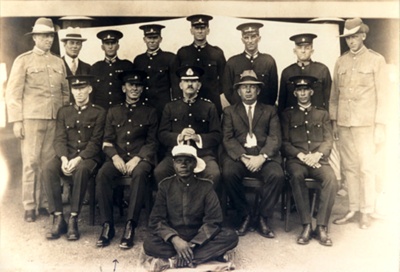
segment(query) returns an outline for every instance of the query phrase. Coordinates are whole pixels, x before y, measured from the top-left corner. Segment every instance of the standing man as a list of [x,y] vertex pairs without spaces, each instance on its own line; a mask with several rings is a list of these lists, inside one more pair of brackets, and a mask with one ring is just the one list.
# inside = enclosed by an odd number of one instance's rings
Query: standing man
[[150,24],[138,27],[144,31],[144,36],[143,40],[147,47],[147,51],[134,59],[133,64],[134,68],[136,69],[145,71],[147,75],[145,87],[145,95],[148,100],[149,105],[153,106],[157,111],[160,120],[165,105],[172,100],[172,80],[175,75],[174,72],[174,66],[175,54],[161,50],[160,45],[162,41],[161,30],[166,26],[155,24]]
[[68,76],[75,75],[81,75],[90,74],[91,65],[82,61],[78,57],[81,50],[83,42],[88,39],[82,37],[79,27],[74,28],[68,27],[66,31],[66,36],[60,40],[64,43],[65,54],[62,58],[65,64],[67,73]]
[[[93,77],[89,75],[72,75],[67,77],[70,84],[75,103],[60,109],[57,116],[56,133],[54,144],[56,155],[49,163],[44,166],[43,173],[43,179],[49,203],[49,212],[54,215],[51,229],[46,235],[46,239],[57,239],[68,230],[67,237],[68,240],[78,240],[80,236],[78,229],[78,218],[89,180],[101,160],[100,154],[106,113],[104,109],[89,102],[89,94],[92,92],[91,81]],[[71,176],[73,183],[73,190],[71,196],[71,211],[68,226],[64,219],[63,213],[62,192],[60,181],[60,176]]]
[[[191,22],[191,27],[190,31],[194,38],[193,44],[180,48],[177,53],[177,67],[185,66],[185,65],[201,67],[204,71],[204,74],[202,78],[202,86],[199,92],[199,96],[207,99],[214,103],[219,114],[222,114],[222,109],[220,97],[222,90],[221,82],[226,62],[226,60],[223,52],[219,47],[210,45],[207,41],[207,36],[210,32],[209,25],[209,21],[214,18],[210,16],[201,14],[198,14],[187,17],[187,20]],[[179,88],[175,85],[175,91],[174,98],[180,97],[181,93]]]
[[96,195],[98,195],[101,220],[103,225],[102,231],[96,245],[100,247],[108,246],[115,233],[113,215],[113,190],[116,185],[114,181],[118,178],[123,176],[127,176],[131,177],[131,190],[126,225],[119,246],[121,249],[128,249],[133,247],[135,229],[138,223],[145,196],[146,188],[149,182],[149,176],[155,164],[155,156],[158,146],[157,137],[158,119],[155,109],[146,105],[141,98],[144,88],[144,82],[146,75],[143,71],[126,71],[120,75],[122,86],[122,90],[126,97],[125,103],[109,109],[106,121],[103,144],[103,150],[107,157],[105,162],[99,171],[96,177]]
[[125,95],[122,90],[122,86],[121,82],[118,78],[118,74],[132,69],[132,63],[127,60],[122,60],[118,58],[117,54],[119,47],[119,41],[123,36],[122,32],[115,30],[104,30],[97,33],[97,37],[102,41],[102,49],[105,53],[105,57],[104,59],[93,64],[91,72],[96,78],[93,85],[94,91],[92,94],[92,99],[93,103],[102,107],[107,110],[111,107],[119,104],[125,101]]
[[233,56],[229,59],[226,65],[222,82],[223,88],[223,92],[226,98],[231,105],[241,102],[241,99],[234,87],[235,83],[239,82],[241,74],[245,70],[252,70],[256,73],[257,77],[263,84],[260,88],[260,93],[258,97],[259,102],[269,105],[275,105],[277,97],[278,85],[278,79],[276,63],[272,56],[268,54],[260,53],[258,49],[258,45],[261,39],[259,33],[259,29],[264,25],[260,23],[245,23],[238,26],[237,29],[242,32],[242,41],[245,47],[245,49],[243,53]]
[[285,108],[297,105],[298,102],[293,93],[295,86],[289,79],[290,77],[298,75],[306,75],[316,77],[317,81],[313,83],[312,89],[314,90],[314,95],[311,96],[311,101],[313,106],[321,107],[327,110],[329,109],[329,101],[332,82],[330,72],[326,65],[322,64],[322,63],[311,60],[311,57],[314,52],[313,45],[313,40],[318,36],[310,33],[302,33],[290,37],[290,40],[295,42],[294,54],[297,56],[297,62],[285,68],[282,72],[280,86],[278,105],[278,112],[282,113]]
[[183,98],[169,103],[165,106],[161,120],[159,130],[159,137],[160,143],[164,145],[167,150],[166,156],[157,166],[154,171],[154,176],[157,184],[165,178],[174,174],[173,161],[171,155],[172,148],[178,144],[188,144],[197,148],[199,157],[206,161],[206,167],[201,176],[209,179],[214,182],[214,188],[219,192],[220,171],[217,162],[217,152],[221,137],[220,119],[215,106],[212,102],[198,96],[198,92],[202,85],[200,81],[200,76],[204,73],[200,67],[190,66],[185,66],[177,70],[176,74],[181,80],[179,85],[183,94]]
[[[284,181],[284,175],[281,166],[281,159],[279,151],[281,144],[281,128],[275,106],[267,105],[257,102],[257,97],[261,91],[261,87],[264,83],[258,80],[255,72],[251,70],[244,70],[239,81],[235,86],[241,101],[224,109],[223,122],[223,144],[226,152],[222,158],[222,171],[223,181],[230,199],[237,210],[241,223],[237,231],[239,236],[245,235],[255,220],[257,220],[259,233],[266,238],[274,238],[275,234],[268,224],[268,219],[272,219],[274,206],[279,199]],[[255,176],[265,183],[261,191],[261,201],[259,205],[259,218],[251,218],[251,212],[245,196],[245,189],[241,180],[248,175]]]
[[345,224],[352,220],[358,212],[362,213],[359,219],[360,228],[365,229],[371,225],[369,215],[374,211],[375,195],[375,145],[383,142],[385,137],[385,125],[387,121],[385,110],[385,97],[387,97],[385,88],[386,64],[384,58],[379,54],[365,47],[364,43],[370,28],[359,18],[346,20],[343,35],[350,50],[337,59],[335,68],[330,100],[330,117],[333,122],[333,136],[339,139],[341,157],[343,161],[344,172],[348,187],[349,203],[349,212],[343,217],[335,220],[334,224]]
[[49,18],[38,18],[31,32],[26,35],[31,35],[35,44],[34,49],[17,57],[11,70],[6,93],[6,99],[9,122],[13,123],[14,135],[21,140],[21,152],[23,164],[22,183],[22,199],[25,212],[24,220],[28,222],[34,222],[36,218],[36,209],[40,212],[46,212],[46,201],[42,187],[41,169],[55,157],[53,143],[56,125],[56,116],[59,108],[69,102],[69,88],[66,78],[66,70],[62,59],[50,52],[54,39],[55,31],[53,23]]
[[146,254],[150,256],[150,271],[162,271],[169,268],[184,267],[194,267],[199,264],[212,260],[229,261],[229,251],[236,247],[239,239],[233,230],[221,227],[223,218],[222,211],[211,181],[206,179],[199,178],[193,174],[205,169],[205,161],[198,157],[195,147],[185,145],[179,145],[172,148],[173,164],[176,175],[165,179],[160,183],[155,203],[149,221],[149,227],[151,231],[144,241],[143,247]]
[[282,114],[282,151],[287,159],[285,167],[290,177],[290,182],[293,193],[293,195],[303,228],[302,232],[298,238],[297,243],[303,245],[308,244],[312,234],[312,219],[310,214],[309,193],[305,181],[306,177],[314,178],[321,182],[321,192],[319,195],[319,207],[317,217],[317,225],[314,234],[321,244],[325,246],[332,246],[332,242],[327,233],[327,228],[334,203],[338,185],[333,170],[329,164],[328,158],[333,146],[333,141],[331,125],[329,114],[324,108],[312,105],[311,98],[315,93],[312,87],[318,79],[311,76],[298,75],[287,79],[295,86],[294,95],[298,101],[297,105],[286,108]]

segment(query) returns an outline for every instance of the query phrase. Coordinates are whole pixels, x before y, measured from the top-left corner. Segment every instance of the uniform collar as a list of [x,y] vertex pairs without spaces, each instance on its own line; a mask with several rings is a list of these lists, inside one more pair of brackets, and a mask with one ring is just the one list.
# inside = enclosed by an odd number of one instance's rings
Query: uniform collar
[[200,49],[198,48],[202,49],[205,48],[208,43],[206,41],[204,44],[200,45],[198,45],[194,42],[193,41],[193,45],[196,49]]
[[151,51],[147,51],[146,54],[150,57],[155,56],[160,52],[160,48],[155,49],[157,50]]
[[33,51],[35,53],[39,55],[44,55],[48,54],[49,51],[46,52],[42,50],[36,46],[34,46]]
[[104,61],[109,64],[114,63],[116,62],[118,57],[116,56],[118,55],[114,56],[114,57],[110,59],[110,58],[105,57],[105,60]]
[[138,106],[139,104],[140,99],[138,100],[137,101],[133,103],[129,103],[125,101],[125,107],[128,108],[134,108]]
[[259,55],[259,51],[258,51],[253,54],[251,54],[246,51],[244,52],[247,59],[248,58],[249,60],[253,60],[257,58]]
[[303,61],[305,62],[301,61],[297,61],[297,65],[300,67],[305,67],[310,65],[312,61],[313,60],[308,60],[310,61]]
[[366,49],[365,45],[364,45],[360,48],[361,49],[356,52],[354,52],[350,50],[350,53],[353,55],[359,55],[365,52],[366,50]]
[[303,106],[298,105],[299,109],[302,111],[307,111],[307,112],[311,110],[312,108],[311,102],[309,105],[305,107]]
[[88,108],[89,103],[86,104],[82,106],[78,106],[77,104],[74,104],[74,108],[79,111],[82,111]]
[[195,97],[191,98],[187,98],[183,96],[182,99],[182,101],[188,104],[191,104],[195,103],[197,96],[197,94]]

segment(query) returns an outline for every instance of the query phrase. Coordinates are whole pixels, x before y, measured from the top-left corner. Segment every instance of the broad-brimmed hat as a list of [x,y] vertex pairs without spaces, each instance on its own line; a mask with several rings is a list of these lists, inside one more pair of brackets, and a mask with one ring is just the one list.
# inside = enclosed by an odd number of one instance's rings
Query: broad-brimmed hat
[[298,76],[293,76],[289,78],[289,80],[295,87],[295,89],[293,90],[299,89],[312,88],[313,84],[319,80],[316,77],[304,75],[296,75]]
[[244,70],[241,75],[240,73],[240,78],[239,82],[235,83],[234,86],[235,87],[242,85],[252,84],[255,85],[264,85],[264,83],[258,80],[256,73],[252,70]]
[[369,28],[366,24],[365,25],[361,19],[361,18],[356,17],[358,18],[349,19],[345,21],[345,24],[343,34],[338,37],[345,37],[350,36],[354,34],[361,33],[367,33],[369,32]]
[[129,71],[125,71],[119,74],[118,77],[120,80],[124,83],[128,82],[132,84],[143,85],[145,84],[145,80],[147,75],[146,72],[145,72],[141,70],[131,70]]
[[205,161],[197,156],[197,150],[193,146],[187,145],[176,145],[172,150],[172,157],[175,158],[181,156],[196,158],[197,164],[194,170],[194,173],[198,173],[203,171],[205,169],[206,165]]
[[36,20],[32,30],[31,32],[24,34],[26,35],[39,34],[43,34],[56,33],[52,20],[48,18],[41,17]]
[[81,32],[79,27],[74,27],[76,28],[70,27],[69,26],[66,30],[66,34],[65,37],[61,38],[61,41],[64,42],[68,40],[75,40],[82,41],[82,42],[87,40],[87,39],[82,37]]
[[239,25],[236,29],[241,31],[243,35],[252,33],[259,34],[259,29],[264,26],[263,25],[262,23],[254,22],[250,22],[248,23],[244,23]]
[[204,70],[200,67],[196,66],[186,65],[187,66],[183,66],[177,69],[176,74],[180,79],[189,80],[201,79],[199,78],[204,74]]
[[144,31],[144,36],[161,36],[161,30],[166,27],[165,26],[158,24],[150,24],[146,25],[142,25],[138,28]]
[[290,40],[295,42],[296,45],[303,44],[312,44],[314,39],[318,36],[317,35],[310,33],[300,33],[302,34],[297,34],[292,36],[289,38]]
[[194,15],[188,16],[186,19],[191,22],[191,25],[194,26],[201,26],[201,25],[205,26],[209,26],[209,21],[213,19],[213,17],[208,15],[200,14],[196,14]]
[[87,74],[83,75],[71,75],[66,77],[66,78],[69,82],[70,87],[75,88],[82,88],[87,86],[90,85],[94,78],[94,76]]

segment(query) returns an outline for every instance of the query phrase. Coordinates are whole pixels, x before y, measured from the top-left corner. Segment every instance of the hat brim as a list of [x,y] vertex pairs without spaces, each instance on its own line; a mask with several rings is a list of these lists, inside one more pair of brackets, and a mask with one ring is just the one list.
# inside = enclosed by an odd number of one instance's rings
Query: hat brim
[[61,41],[64,42],[70,40],[86,41],[88,40],[85,38],[79,38],[69,37],[67,38],[62,38]]
[[246,85],[250,84],[255,85],[262,85],[263,87],[264,83],[263,82],[257,81],[248,80],[246,81],[239,82],[234,84],[234,87],[241,85]]
[[37,34],[56,34],[56,31],[33,31],[31,32],[25,33],[24,36],[27,36]]

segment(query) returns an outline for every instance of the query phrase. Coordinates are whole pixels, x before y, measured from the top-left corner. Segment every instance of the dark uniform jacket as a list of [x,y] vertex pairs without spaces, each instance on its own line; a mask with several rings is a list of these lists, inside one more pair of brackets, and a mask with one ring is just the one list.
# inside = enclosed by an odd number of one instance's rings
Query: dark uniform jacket
[[93,83],[93,87],[94,91],[92,93],[91,101],[107,110],[111,107],[119,104],[125,101],[125,95],[122,90],[122,84],[118,77],[119,74],[125,71],[128,71],[132,69],[132,63],[127,60],[121,60],[117,57],[114,61],[103,60],[97,62],[93,65],[90,73],[96,77]]
[[106,115],[105,110],[100,107],[90,103],[82,107],[79,107],[71,104],[71,105],[62,107],[58,112],[56,123],[56,133],[54,141],[54,148],[57,156],[59,157],[66,156],[69,160],[79,156],[83,159],[92,159],[100,163],[100,155]]
[[314,93],[311,99],[312,105],[324,108],[329,111],[329,101],[332,82],[331,76],[328,68],[324,64],[317,62],[311,61],[309,65],[302,67],[295,63],[285,68],[282,72],[281,78],[279,95],[278,108],[279,113],[283,112],[285,108],[297,105],[297,98],[293,94],[295,87],[289,80],[290,77],[300,75],[306,75],[315,77],[319,80],[311,86],[314,91]]
[[229,59],[226,65],[223,78],[223,91],[228,102],[232,105],[242,101],[233,86],[240,80],[240,76],[244,70],[252,70],[256,73],[258,80],[263,82],[265,86],[261,86],[261,91],[258,98],[259,102],[270,105],[275,105],[277,97],[278,85],[278,79],[276,63],[272,56],[268,54],[258,53],[258,56],[252,61],[247,57],[245,52],[234,56]]
[[[191,45],[185,46],[179,49],[177,53],[177,67],[188,65],[201,67],[204,71],[204,73],[201,78],[202,86],[199,92],[199,96],[211,100],[215,105],[219,113],[222,113],[222,108],[220,99],[220,95],[222,92],[222,88],[221,81],[223,76],[226,60],[223,52],[219,47],[211,45],[207,43],[202,47],[196,46],[193,42]],[[182,97],[182,92],[180,89],[178,84],[176,84],[174,90],[174,98]]]
[[331,124],[329,117],[329,113],[324,109],[315,106],[311,106],[307,109],[301,108],[298,106],[287,108],[282,114],[282,151],[285,157],[289,160],[298,160],[297,155],[302,151],[304,154],[320,152],[324,155],[319,162],[322,164],[328,164],[328,160],[333,144],[333,140]]
[[172,237],[178,235],[182,238],[196,244],[201,245],[213,238],[220,230],[220,225],[222,222],[222,213],[218,198],[213,188],[212,182],[210,180],[193,177],[189,185],[180,180],[176,175],[164,179],[159,183],[157,195],[149,220],[149,226],[151,230],[165,241],[167,241]]
[[[78,59],[78,64],[77,69],[75,74],[78,75],[85,75],[90,74],[91,66],[91,65]],[[65,57],[62,57],[63,60],[66,68],[67,76],[68,76],[72,75],[72,72],[70,68],[65,60]]]
[[255,107],[253,117],[252,128],[257,140],[257,147],[248,150],[245,146],[247,135],[249,131],[249,123],[245,107],[242,102],[227,107],[224,109],[223,122],[223,144],[226,151],[233,161],[239,160],[242,154],[256,155],[261,154],[267,154],[269,158],[280,163],[281,159],[279,152],[281,145],[281,130],[276,108],[275,106],[266,105],[258,102]]
[[143,94],[147,98],[148,103],[156,109],[160,117],[165,105],[172,100],[172,95],[171,91],[172,85],[172,79],[175,75],[174,66],[175,54],[169,52],[165,52],[160,49],[155,53],[151,54],[146,53],[136,56],[133,62],[134,69],[145,71],[147,73],[147,77],[145,85],[145,90]]
[[158,147],[157,134],[158,120],[156,112],[154,108],[147,106],[143,101],[135,104],[130,105],[126,103],[122,103],[108,110],[104,135],[103,150],[110,159],[117,154],[126,162],[136,156],[138,156],[143,159],[154,165],[155,161],[155,154]]
[[197,150],[198,156],[202,157],[208,155],[216,156],[217,149],[221,139],[221,135],[220,118],[214,105],[211,101],[197,97],[193,103],[187,103],[180,99],[174,101],[167,104],[164,109],[159,128],[159,139],[162,144],[167,147],[170,152],[177,143],[177,138],[184,128],[191,128],[195,130],[195,132],[201,136],[203,145],[202,149],[197,148],[195,144],[191,143]]

